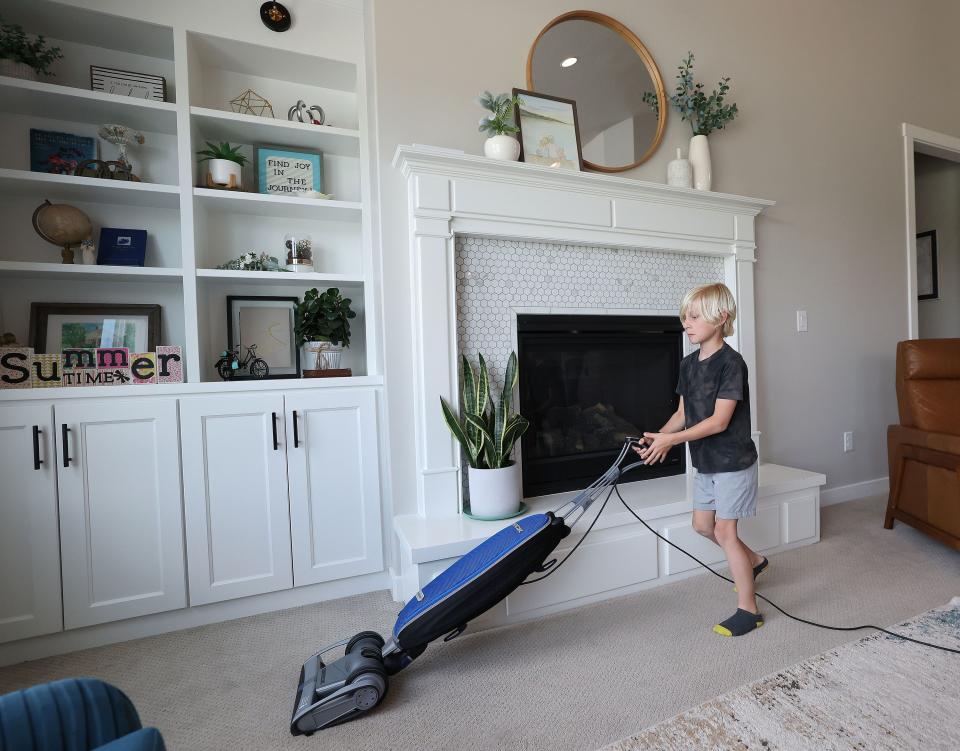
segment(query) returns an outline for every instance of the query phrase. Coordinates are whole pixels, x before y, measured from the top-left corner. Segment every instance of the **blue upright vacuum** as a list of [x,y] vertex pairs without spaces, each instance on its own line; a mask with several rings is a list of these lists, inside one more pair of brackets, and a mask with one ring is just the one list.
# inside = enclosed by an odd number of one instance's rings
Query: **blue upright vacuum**
[[[291,723],[291,733],[309,735],[316,731],[354,719],[377,706],[386,694],[389,676],[402,670],[424,651],[430,642],[442,636],[448,641],[460,635],[471,621],[511,593],[531,574],[547,572],[556,562],[545,560],[604,490],[617,482],[622,474],[642,464],[637,462],[621,469],[620,465],[632,446],[641,444],[639,438],[627,437],[616,460],[602,476],[554,512],[530,515],[502,529],[467,553],[425,586],[402,608],[388,641],[373,631],[365,631],[329,646],[309,658],[302,667]],[[329,664],[323,662],[322,655],[344,646],[344,656]]]

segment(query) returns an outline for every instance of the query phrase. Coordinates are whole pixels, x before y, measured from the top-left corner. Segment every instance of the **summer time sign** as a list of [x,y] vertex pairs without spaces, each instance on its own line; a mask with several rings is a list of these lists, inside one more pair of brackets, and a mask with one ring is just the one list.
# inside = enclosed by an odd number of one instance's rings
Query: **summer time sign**
[[0,389],[9,389],[94,386],[101,385],[130,385],[183,382],[182,348],[178,346],[158,346],[155,352],[131,353],[128,348],[115,347],[90,349],[84,348],[67,349],[55,354],[35,354],[34,349],[29,347],[0,348]]

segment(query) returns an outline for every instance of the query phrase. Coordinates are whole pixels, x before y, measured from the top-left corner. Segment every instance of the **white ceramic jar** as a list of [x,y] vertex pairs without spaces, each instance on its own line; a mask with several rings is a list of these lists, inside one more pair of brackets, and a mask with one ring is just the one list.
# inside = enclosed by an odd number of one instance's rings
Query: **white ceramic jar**
[[520,152],[520,145],[516,138],[508,135],[496,135],[487,139],[484,144],[484,154],[489,158],[508,161],[514,161],[518,160]]

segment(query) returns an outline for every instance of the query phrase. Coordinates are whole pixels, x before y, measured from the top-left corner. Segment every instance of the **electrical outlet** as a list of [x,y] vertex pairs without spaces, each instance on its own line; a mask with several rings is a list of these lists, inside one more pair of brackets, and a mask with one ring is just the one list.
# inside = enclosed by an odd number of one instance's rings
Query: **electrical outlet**
[[797,332],[807,332],[807,313],[804,309],[796,311],[797,319]]
[[853,451],[853,431],[848,431],[843,433],[843,448],[844,452],[849,452]]

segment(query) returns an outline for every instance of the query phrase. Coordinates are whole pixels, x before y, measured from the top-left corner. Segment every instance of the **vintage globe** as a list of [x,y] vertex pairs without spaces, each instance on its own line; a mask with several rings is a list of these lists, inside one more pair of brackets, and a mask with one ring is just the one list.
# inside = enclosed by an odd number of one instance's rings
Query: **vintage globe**
[[73,263],[73,246],[77,245],[92,235],[92,225],[88,216],[83,212],[75,207],[65,204],[53,204],[46,200],[34,212],[32,221],[35,231],[45,240],[62,248],[61,254],[64,263]]

